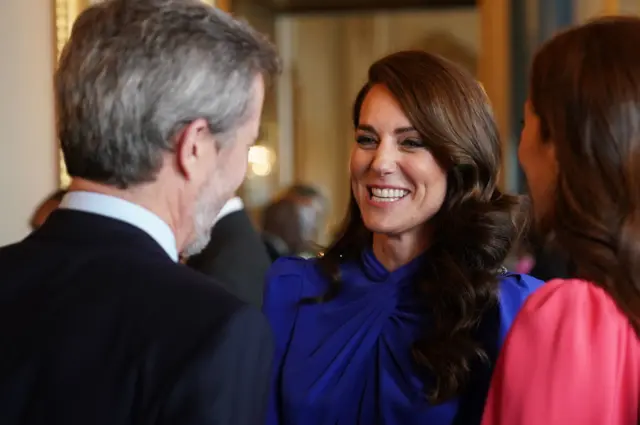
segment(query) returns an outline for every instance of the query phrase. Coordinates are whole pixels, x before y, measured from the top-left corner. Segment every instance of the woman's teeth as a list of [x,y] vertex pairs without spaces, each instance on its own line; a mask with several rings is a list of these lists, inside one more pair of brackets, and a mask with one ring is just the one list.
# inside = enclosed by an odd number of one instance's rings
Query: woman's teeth
[[392,189],[384,188],[386,189],[378,188],[371,188],[372,199],[378,202],[392,202],[397,201],[407,195],[409,191],[402,189]]

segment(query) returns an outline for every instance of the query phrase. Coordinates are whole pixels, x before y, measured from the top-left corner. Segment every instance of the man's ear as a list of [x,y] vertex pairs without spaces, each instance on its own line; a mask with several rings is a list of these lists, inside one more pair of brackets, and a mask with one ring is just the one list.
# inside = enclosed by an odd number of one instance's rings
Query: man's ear
[[176,138],[175,151],[176,164],[179,171],[187,180],[191,180],[196,177],[202,170],[203,159],[205,155],[211,155],[211,150],[215,150],[212,142],[213,137],[210,133],[208,124],[205,120],[200,118],[193,121],[183,128]]

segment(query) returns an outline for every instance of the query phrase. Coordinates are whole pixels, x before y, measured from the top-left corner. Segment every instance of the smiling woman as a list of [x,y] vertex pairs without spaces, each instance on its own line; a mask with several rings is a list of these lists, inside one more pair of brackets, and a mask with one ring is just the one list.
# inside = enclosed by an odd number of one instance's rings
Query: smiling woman
[[277,374],[268,425],[323,425],[329,423],[407,425],[479,424],[496,355],[513,319],[526,297],[542,283],[526,275],[505,273],[502,264],[520,230],[518,198],[502,193],[497,184],[501,161],[501,146],[491,107],[485,93],[473,76],[445,59],[420,51],[394,53],[377,61],[369,69],[368,82],[358,94],[353,109],[354,140],[350,161],[351,201],[342,231],[321,258],[313,260],[283,259],[276,262],[267,280],[264,309],[273,326],[276,342]]
[[[415,251],[406,255],[413,258],[426,249],[427,240],[421,236],[423,224],[430,220],[442,207],[447,189],[447,175],[430,150],[418,131],[412,124],[391,92],[385,85],[378,84],[371,87],[361,106],[359,123],[356,128],[356,145],[353,149],[350,163],[353,195],[360,209],[364,225],[371,231],[378,234],[399,235],[404,239],[413,238],[416,243],[402,244]],[[388,269],[398,268],[398,258],[378,252],[378,257]],[[374,243],[374,249],[383,247]],[[394,251],[399,254],[397,246]]]

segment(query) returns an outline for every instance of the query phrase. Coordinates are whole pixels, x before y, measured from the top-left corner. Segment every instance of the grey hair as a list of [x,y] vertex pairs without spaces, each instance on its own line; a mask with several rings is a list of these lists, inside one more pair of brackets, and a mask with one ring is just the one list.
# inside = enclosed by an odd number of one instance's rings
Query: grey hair
[[266,83],[277,76],[280,65],[274,46],[247,24],[197,0],[110,0],[90,7],[79,16],[74,25],[70,40],[63,50],[55,77],[56,105],[58,116],[58,133],[69,175],[124,188],[154,180],[162,165],[163,153],[173,151],[175,136],[189,123],[200,118],[205,119],[211,132],[222,143],[233,139],[234,132],[248,117],[256,77],[262,76]]

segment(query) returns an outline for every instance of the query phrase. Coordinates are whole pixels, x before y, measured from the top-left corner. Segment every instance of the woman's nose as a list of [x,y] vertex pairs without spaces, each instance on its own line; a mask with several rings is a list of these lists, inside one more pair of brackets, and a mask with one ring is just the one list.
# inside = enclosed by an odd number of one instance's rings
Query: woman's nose
[[377,174],[381,175],[381,176],[390,174],[396,171],[397,165],[397,150],[392,146],[385,146],[385,144],[380,144],[376,150],[375,155],[371,164],[371,169]]

